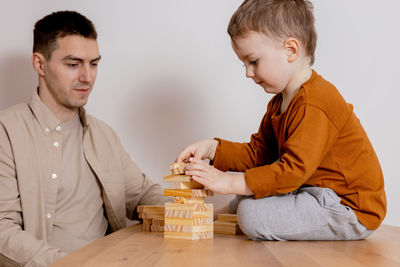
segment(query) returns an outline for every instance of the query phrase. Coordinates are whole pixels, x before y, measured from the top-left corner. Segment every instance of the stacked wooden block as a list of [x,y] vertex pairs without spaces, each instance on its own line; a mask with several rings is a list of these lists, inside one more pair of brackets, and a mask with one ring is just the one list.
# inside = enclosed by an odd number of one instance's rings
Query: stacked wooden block
[[214,233],[219,234],[228,234],[235,235],[242,234],[242,233],[238,224],[236,214],[217,214],[217,219],[214,223]]
[[172,163],[170,167],[171,174],[164,177],[164,182],[173,182],[175,189],[164,189],[164,195],[174,197],[174,203],[165,203],[165,210],[164,233],[164,238],[187,239],[193,240],[202,239],[213,239],[213,204],[209,203],[204,203],[206,196],[211,196],[212,192],[204,188],[204,186],[192,180],[190,176],[184,175],[185,167],[185,163]]
[[165,207],[163,206],[158,206],[142,205],[144,206],[139,206],[138,205],[137,210],[139,216],[143,221],[142,231],[160,232],[164,232],[164,225]]

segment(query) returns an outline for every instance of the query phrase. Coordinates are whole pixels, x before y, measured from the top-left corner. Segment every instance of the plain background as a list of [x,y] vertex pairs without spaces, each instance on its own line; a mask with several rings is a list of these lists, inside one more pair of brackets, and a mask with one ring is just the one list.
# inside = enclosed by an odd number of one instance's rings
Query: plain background
[[[240,4],[242,0],[155,0],[139,1],[135,0],[103,1],[96,0],[84,1],[80,0],[60,1],[49,0],[23,1],[1,1],[0,18],[0,109],[29,99],[38,81],[31,65],[32,31],[34,23],[45,15],[57,10],[75,10],[81,12],[95,23],[99,36],[98,40],[102,57],[99,67],[97,83],[87,106],[88,112],[105,121],[115,129],[133,160],[154,180],[162,183],[162,177],[168,173],[168,166],[185,146],[197,140],[216,137],[247,143],[251,134],[257,131],[271,96],[264,93],[263,89],[245,77],[244,69],[232,50],[226,30],[230,17]],[[388,202],[388,213],[384,223],[400,226],[400,194],[396,193],[400,186],[400,177],[398,173],[400,142],[399,98],[400,56],[399,50],[400,2],[396,0],[338,0],[332,1],[314,0],[317,33],[319,37],[314,68],[337,87],[346,99],[355,106],[355,110],[371,140],[382,165]],[[231,197],[217,196],[210,200],[221,206]]]

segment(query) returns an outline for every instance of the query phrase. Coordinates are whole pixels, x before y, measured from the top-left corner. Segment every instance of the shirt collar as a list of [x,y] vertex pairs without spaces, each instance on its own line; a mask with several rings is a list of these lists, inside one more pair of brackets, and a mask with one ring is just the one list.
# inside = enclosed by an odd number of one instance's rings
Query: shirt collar
[[[41,100],[38,94],[38,90],[35,90],[35,92],[28,103],[34,115],[38,121],[41,128],[45,135],[48,135],[56,129],[61,123],[45,104]],[[86,112],[84,108],[80,108],[78,113],[81,120],[84,128],[88,127],[86,115]]]

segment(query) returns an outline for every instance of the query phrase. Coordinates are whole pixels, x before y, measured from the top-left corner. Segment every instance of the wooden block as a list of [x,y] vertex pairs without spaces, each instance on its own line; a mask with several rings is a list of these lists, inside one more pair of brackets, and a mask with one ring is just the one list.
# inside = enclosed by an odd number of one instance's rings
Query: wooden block
[[241,230],[238,224],[233,222],[219,221],[217,219],[214,223],[214,233],[219,234],[226,234],[235,235],[242,234]]
[[164,195],[167,196],[187,197],[201,197],[212,196],[213,194],[213,192],[206,189],[164,189]]
[[174,182],[174,189],[204,189],[204,185],[201,184],[196,182]]
[[237,215],[235,214],[218,214],[217,216],[217,220],[220,221],[233,222],[237,222]]
[[151,225],[151,232],[164,232],[164,226],[158,225]]
[[166,206],[165,213],[165,220],[168,220],[168,218],[179,218],[183,219],[204,218],[213,218],[213,204],[209,203],[192,203],[184,204],[170,203],[166,203],[165,206]]
[[137,206],[137,212],[164,212],[165,208],[164,205],[141,205]]
[[213,225],[214,224],[202,225],[197,226],[189,225],[183,225],[169,224],[165,224],[164,227],[164,231],[167,232],[177,232],[190,233],[207,232],[211,232],[214,230]]
[[165,203],[165,213],[168,213],[166,212],[171,210],[186,211],[196,211],[194,212],[202,211],[206,211],[213,210],[213,204],[211,203],[191,203],[185,204],[169,203]]
[[167,175],[166,177],[165,175],[163,180],[166,182],[191,182],[193,181],[191,177],[192,176],[186,175]]
[[143,224],[146,224],[151,225],[152,224],[152,220],[154,219],[143,219]]
[[166,218],[165,219],[164,224],[177,225],[187,225],[196,226],[213,224],[213,218],[211,217],[190,218],[178,218],[168,217]]
[[164,223],[165,219],[151,219],[151,225],[165,226],[164,225]]
[[145,231],[151,231],[151,224],[143,224],[142,226],[142,230]]
[[180,218],[184,219],[203,218],[212,218],[213,214],[213,212],[212,210],[208,211],[196,211],[198,212],[191,211],[173,210],[169,210],[165,215],[165,220],[167,220],[169,218]]
[[139,218],[146,219],[157,219],[162,220],[164,217],[165,213],[163,212],[139,212]]
[[180,162],[182,163],[173,163],[169,164],[169,168],[171,172],[172,175],[175,175],[184,174],[186,167],[186,163]]
[[205,197],[174,197],[174,203],[184,204],[191,203],[204,203],[205,199]]
[[178,232],[168,232],[164,231],[164,238],[171,239],[184,239],[193,240],[212,239],[213,237],[213,232],[194,232],[190,233]]

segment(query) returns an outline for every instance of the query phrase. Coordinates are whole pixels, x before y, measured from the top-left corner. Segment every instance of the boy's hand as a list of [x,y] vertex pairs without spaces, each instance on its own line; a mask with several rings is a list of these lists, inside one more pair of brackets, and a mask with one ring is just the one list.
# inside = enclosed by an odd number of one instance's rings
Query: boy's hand
[[201,160],[193,158],[189,159],[190,164],[186,165],[185,175],[191,175],[194,181],[202,184],[210,190],[217,193],[222,194],[231,194],[250,195],[254,194],[245,182],[244,173],[234,174],[230,174],[221,171],[217,169],[205,162]]
[[190,145],[183,150],[180,154],[176,160],[177,163],[184,162],[188,162],[188,161],[190,157],[194,157],[196,159],[206,159],[213,160],[215,155],[216,147],[217,149],[218,141],[216,140],[203,140]]

